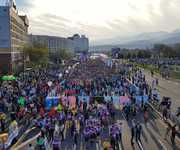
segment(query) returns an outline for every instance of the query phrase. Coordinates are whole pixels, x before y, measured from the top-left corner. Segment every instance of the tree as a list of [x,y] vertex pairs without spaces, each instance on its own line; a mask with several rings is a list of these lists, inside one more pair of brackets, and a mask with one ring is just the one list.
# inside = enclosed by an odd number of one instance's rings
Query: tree
[[143,52],[142,51],[138,51],[137,56],[139,58],[145,58],[143,56]]
[[180,58],[180,44],[175,44],[173,48],[175,53],[175,56],[179,58]]
[[60,49],[57,54],[58,58],[60,58],[62,60],[68,60],[72,59],[74,54],[72,54],[74,53],[66,49]]
[[152,54],[149,50],[139,50],[137,53],[137,57],[140,58],[150,58]]
[[26,56],[29,56],[30,62],[41,64],[49,62],[48,61],[48,48],[44,46],[39,44],[35,44],[34,46],[25,46],[24,48],[24,52]]
[[112,57],[112,55],[111,51],[107,51],[105,54],[109,57]]
[[167,45],[163,44],[155,44],[154,47],[155,52],[158,52],[159,57],[172,58],[176,57],[176,51],[171,47]]

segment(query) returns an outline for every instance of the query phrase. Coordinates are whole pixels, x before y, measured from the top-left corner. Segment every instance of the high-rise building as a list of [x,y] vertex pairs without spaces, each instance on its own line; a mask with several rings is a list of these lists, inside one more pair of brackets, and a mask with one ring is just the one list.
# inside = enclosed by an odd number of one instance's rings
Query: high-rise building
[[14,0],[9,0],[7,4],[4,6],[0,6],[0,74],[10,74],[16,72],[17,72],[23,69],[23,62],[24,64],[23,57],[23,49],[24,45],[26,45],[28,41],[28,30],[29,24],[28,19],[26,15],[23,16],[19,15],[17,10],[16,5]]
[[71,37],[68,38],[71,39],[73,41],[74,45],[74,49],[75,53],[77,53],[88,52],[89,46],[89,40],[85,35],[81,35],[81,37],[79,34],[75,34]]
[[81,36],[81,37],[77,34],[76,34],[72,37],[67,38],[54,36],[40,35],[31,35],[33,34],[29,35],[29,39],[32,46],[35,44],[40,44],[48,48],[49,52],[50,60],[52,58],[56,60],[58,59],[59,55],[59,51],[63,49],[65,49],[73,53],[77,53],[88,52],[89,44],[89,40],[85,36]]

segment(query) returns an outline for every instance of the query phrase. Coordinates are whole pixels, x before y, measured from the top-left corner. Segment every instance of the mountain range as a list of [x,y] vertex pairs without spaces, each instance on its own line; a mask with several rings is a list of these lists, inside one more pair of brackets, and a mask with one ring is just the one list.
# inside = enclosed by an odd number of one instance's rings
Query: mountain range
[[180,43],[180,29],[178,29],[171,32],[166,32],[162,31],[158,32],[152,32],[142,33],[137,35],[124,37],[116,37],[111,39],[107,39],[99,41],[97,41],[94,45],[90,47],[90,51],[95,51],[93,50],[100,51],[107,51],[112,49],[110,48],[118,47],[123,48],[134,49],[139,48],[141,49],[152,48],[154,44],[160,43],[163,44],[171,45],[175,44]]

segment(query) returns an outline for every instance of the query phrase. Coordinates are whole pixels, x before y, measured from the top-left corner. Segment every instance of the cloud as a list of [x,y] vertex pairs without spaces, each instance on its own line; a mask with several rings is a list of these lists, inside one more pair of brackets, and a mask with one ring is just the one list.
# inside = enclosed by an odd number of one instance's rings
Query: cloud
[[180,15],[179,17],[180,9],[180,0],[114,0],[25,0],[27,1],[20,0],[16,0],[18,7],[26,13],[27,13],[30,21],[30,31],[34,34],[47,34],[59,36],[69,36],[75,33],[79,33],[88,35],[92,41],[101,39],[110,38],[118,36],[125,36],[139,33],[144,32],[153,32],[162,30],[167,31],[174,30],[180,26]]

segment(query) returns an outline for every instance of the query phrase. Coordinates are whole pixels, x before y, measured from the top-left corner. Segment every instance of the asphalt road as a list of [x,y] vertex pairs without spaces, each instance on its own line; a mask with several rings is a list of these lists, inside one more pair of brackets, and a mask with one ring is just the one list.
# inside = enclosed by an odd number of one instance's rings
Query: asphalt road
[[[143,115],[140,111],[137,115],[135,119],[141,123],[143,132],[142,131],[141,142],[136,142],[132,147],[131,142],[131,133],[132,119],[134,118],[130,118],[128,122],[126,119],[124,113],[119,110],[116,113],[116,120],[120,121],[123,125],[122,138],[122,143],[119,143],[119,150],[180,150],[180,142],[178,138],[176,138],[175,143],[173,146],[171,142],[169,135],[166,140],[165,137],[166,129],[166,125],[164,122],[154,111],[150,110],[149,115],[149,119],[147,124],[144,123]],[[66,129],[65,135],[65,139],[66,140],[61,143],[61,150],[102,150],[102,144],[104,140],[105,139],[109,140],[108,128],[106,126],[100,136],[100,138],[95,141],[90,142],[86,143],[84,139],[83,135],[79,135],[78,143],[77,147],[73,146],[73,142],[71,134],[69,129]],[[179,90],[180,88],[180,83],[175,81],[167,80],[162,79],[160,76],[156,76],[159,80],[159,84],[158,89],[160,92],[161,96],[168,96],[172,98],[172,108],[174,112],[179,105],[180,107],[180,100],[179,102],[180,94]],[[152,79],[149,72],[145,72],[147,81],[151,83]],[[27,137],[32,138],[34,134],[34,133],[30,132],[25,139],[29,139]],[[20,149],[21,150],[26,150],[27,145]],[[24,141],[26,140],[21,140]]]
[[[119,110],[116,113],[116,120],[120,121],[123,125],[122,138],[122,143],[119,144],[120,149],[118,150],[179,150],[180,148],[180,143],[179,139],[176,138],[176,144],[172,146],[171,141],[169,135],[166,140],[164,139],[166,130],[166,126],[162,120],[152,111],[150,111],[149,115],[149,119],[147,125],[145,125],[142,113],[140,111],[137,115],[135,119],[141,123],[143,132],[142,131],[141,142],[135,142],[134,146],[132,146],[130,141],[131,139],[131,131],[132,119],[134,118],[130,118],[128,122],[126,119],[124,113]],[[102,150],[102,143],[105,139],[109,139],[108,129],[106,126],[103,131],[99,139],[96,139],[98,140],[87,143],[86,143],[83,137],[83,135],[79,135],[78,144],[75,148],[73,145],[73,141],[69,129],[66,130],[65,139],[66,140],[61,143],[61,150]],[[31,138],[35,131],[37,134],[36,130],[35,130],[31,132],[25,137],[26,141],[28,139],[27,136]],[[20,149],[21,150],[26,150],[28,143],[25,147]]]
[[156,88],[159,90],[161,98],[164,96],[171,97],[172,101],[172,110],[173,112],[176,111],[177,107],[180,107],[180,82],[172,80],[168,80],[164,79],[159,75],[155,74],[154,78],[152,78],[149,71],[144,70],[145,76],[146,74],[146,79],[150,85],[152,84],[152,80],[155,78],[158,78],[159,82],[159,86]]

